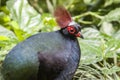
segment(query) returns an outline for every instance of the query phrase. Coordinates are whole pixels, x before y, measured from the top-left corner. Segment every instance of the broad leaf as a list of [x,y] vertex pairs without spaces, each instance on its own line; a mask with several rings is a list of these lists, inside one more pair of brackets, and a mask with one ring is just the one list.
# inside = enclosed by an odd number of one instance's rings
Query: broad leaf
[[39,14],[28,4],[27,0],[10,0],[7,2],[7,6],[10,11],[11,19],[12,19],[17,22],[20,28],[21,29],[26,32],[32,34],[36,33],[41,28],[40,23],[41,23],[40,14]]
[[105,16],[102,20],[101,23],[106,22],[116,21],[120,23],[120,8],[117,8],[111,11],[106,15]]

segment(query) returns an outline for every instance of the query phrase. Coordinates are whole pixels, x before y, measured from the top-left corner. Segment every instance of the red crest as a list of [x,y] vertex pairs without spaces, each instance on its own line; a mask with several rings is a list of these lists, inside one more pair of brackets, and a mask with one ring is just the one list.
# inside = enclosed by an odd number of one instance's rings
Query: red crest
[[64,7],[60,6],[61,7],[57,7],[54,12],[54,15],[56,19],[56,21],[61,28],[63,28],[67,26],[68,26],[69,23],[72,22],[72,19],[70,14]]

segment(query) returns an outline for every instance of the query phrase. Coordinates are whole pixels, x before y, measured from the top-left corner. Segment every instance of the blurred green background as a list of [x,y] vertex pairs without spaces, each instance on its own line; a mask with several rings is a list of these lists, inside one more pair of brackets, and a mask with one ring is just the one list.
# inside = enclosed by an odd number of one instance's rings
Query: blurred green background
[[[120,29],[120,0],[0,0],[0,67],[7,53],[18,43],[24,40],[30,36],[31,36],[40,32],[49,32],[54,31],[59,29],[52,14],[53,14],[54,10],[56,6],[61,5],[65,6],[67,10],[71,13],[73,20],[74,20],[79,23],[82,27],[82,33],[85,39],[78,39],[81,47],[81,52],[82,52],[81,56],[81,60],[79,66],[73,79],[74,80],[120,80]],[[0,80],[2,80],[2,76],[0,73]]]

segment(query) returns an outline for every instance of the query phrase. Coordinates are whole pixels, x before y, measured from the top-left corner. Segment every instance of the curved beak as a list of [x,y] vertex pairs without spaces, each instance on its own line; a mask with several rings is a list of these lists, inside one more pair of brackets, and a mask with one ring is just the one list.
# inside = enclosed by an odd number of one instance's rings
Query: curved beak
[[76,37],[80,37],[80,38],[84,39],[83,34],[82,36],[81,32],[78,32],[76,35]]

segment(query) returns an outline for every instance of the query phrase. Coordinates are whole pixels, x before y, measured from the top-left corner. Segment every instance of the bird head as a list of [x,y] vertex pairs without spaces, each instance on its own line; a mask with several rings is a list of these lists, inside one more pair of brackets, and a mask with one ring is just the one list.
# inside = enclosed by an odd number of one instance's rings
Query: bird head
[[82,34],[81,33],[81,26],[79,24],[72,20],[70,13],[64,8],[64,7],[60,6],[56,8],[54,12],[54,15],[56,19],[56,21],[60,27],[62,32],[63,32],[63,34],[72,36],[76,37],[80,37],[83,38]]

